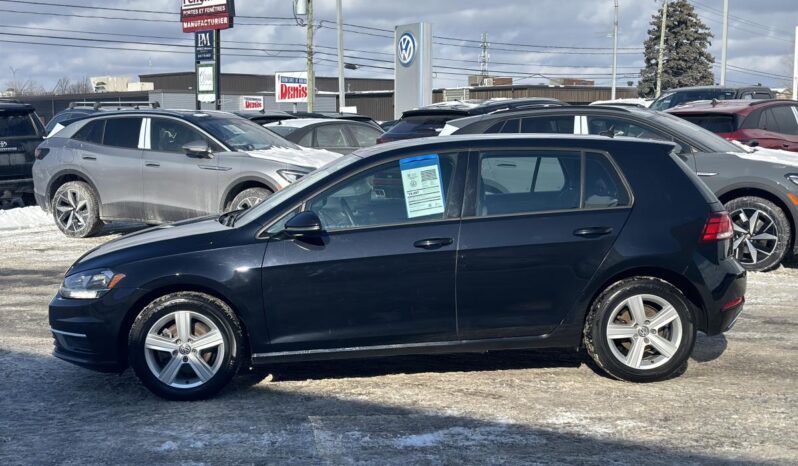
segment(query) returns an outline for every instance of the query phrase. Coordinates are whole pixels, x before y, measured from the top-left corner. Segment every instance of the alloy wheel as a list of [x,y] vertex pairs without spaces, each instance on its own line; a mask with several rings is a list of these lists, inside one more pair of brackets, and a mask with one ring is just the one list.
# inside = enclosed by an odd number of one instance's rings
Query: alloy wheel
[[89,205],[88,200],[77,190],[73,189],[69,189],[62,192],[56,197],[54,207],[56,211],[56,218],[62,228],[68,231],[77,232],[86,227],[89,215]]
[[243,199],[235,206],[235,210],[242,209],[248,209],[258,204],[264,200],[261,197],[251,196]]
[[226,350],[222,332],[214,322],[205,316],[193,311],[182,310],[170,313],[159,319],[148,331],[144,346],[146,362],[151,372],[163,383],[171,387],[183,389],[200,386],[212,378],[220,370]]
[[776,251],[778,244],[778,228],[772,217],[764,211],[754,208],[742,208],[732,212],[731,216],[734,230],[733,249],[735,258],[741,263],[747,265],[752,265],[767,259]]
[[613,356],[630,368],[641,370],[652,369],[663,365],[673,358],[681,343],[683,332],[682,322],[678,312],[674,306],[663,298],[654,295],[640,294],[629,297],[613,309],[606,330],[606,336]]

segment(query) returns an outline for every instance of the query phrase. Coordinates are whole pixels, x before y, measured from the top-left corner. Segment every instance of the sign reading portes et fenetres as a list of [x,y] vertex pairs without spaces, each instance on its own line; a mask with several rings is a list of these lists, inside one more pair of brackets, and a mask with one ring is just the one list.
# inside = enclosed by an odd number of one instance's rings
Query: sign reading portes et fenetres
[[234,0],[182,0],[181,13],[181,20],[183,28],[183,32],[191,32],[203,30],[217,30],[229,28],[233,26],[234,9]]

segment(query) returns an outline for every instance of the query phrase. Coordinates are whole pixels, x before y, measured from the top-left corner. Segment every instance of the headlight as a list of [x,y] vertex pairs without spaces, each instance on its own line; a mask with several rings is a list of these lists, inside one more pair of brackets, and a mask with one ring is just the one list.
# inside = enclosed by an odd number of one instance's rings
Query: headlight
[[786,178],[793,182],[794,184],[798,185],[798,174],[789,174],[785,176],[787,177]]
[[70,299],[94,299],[98,298],[117,285],[125,276],[124,274],[115,274],[109,270],[101,270],[78,273],[66,277],[60,289],[60,295],[65,298]]
[[290,183],[292,183],[303,177],[307,173],[291,170],[278,170],[279,175]]

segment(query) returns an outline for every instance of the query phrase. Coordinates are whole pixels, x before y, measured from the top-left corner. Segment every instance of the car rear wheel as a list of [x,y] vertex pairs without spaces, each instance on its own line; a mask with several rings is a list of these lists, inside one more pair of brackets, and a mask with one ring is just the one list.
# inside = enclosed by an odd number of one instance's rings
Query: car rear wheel
[[731,217],[734,229],[733,246],[733,253],[738,262],[746,269],[750,271],[767,271],[778,267],[786,255],[792,236],[789,222],[783,210],[770,201],[757,197],[742,197],[729,201],[725,206]]
[[170,400],[194,400],[208,398],[222,389],[237,372],[242,360],[243,332],[240,323],[230,308],[222,301],[206,294],[193,292],[178,292],[161,297],[149,304],[136,318],[129,334],[128,351],[130,365],[144,385],[157,395]]
[[99,205],[96,195],[93,190],[87,183],[79,181],[72,181],[63,184],[56,190],[51,203],[53,216],[57,227],[67,236],[77,238],[89,237],[95,235],[103,225],[99,217]]
[[272,194],[272,192],[265,188],[249,188],[244,190],[234,197],[230,204],[228,210],[232,210],[247,209],[260,203]]
[[688,302],[682,293],[670,283],[654,277],[634,277],[614,284],[600,295],[589,312],[584,329],[584,343],[588,353],[600,368],[617,379],[635,382],[650,382],[668,379],[682,372],[692,351],[695,340],[696,331]]

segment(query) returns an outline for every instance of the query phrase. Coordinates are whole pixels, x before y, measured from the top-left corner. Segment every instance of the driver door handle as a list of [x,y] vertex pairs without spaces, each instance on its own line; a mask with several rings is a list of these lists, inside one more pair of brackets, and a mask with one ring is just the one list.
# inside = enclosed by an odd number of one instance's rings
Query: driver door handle
[[159,163],[150,161],[145,161],[145,167],[159,167],[160,165]]
[[425,249],[437,249],[441,247],[449,245],[453,243],[453,238],[427,238],[429,239],[424,239],[414,242],[414,247]]
[[575,230],[573,233],[576,236],[580,236],[590,238],[594,238],[608,235],[612,233],[613,229],[610,227],[588,227]]

